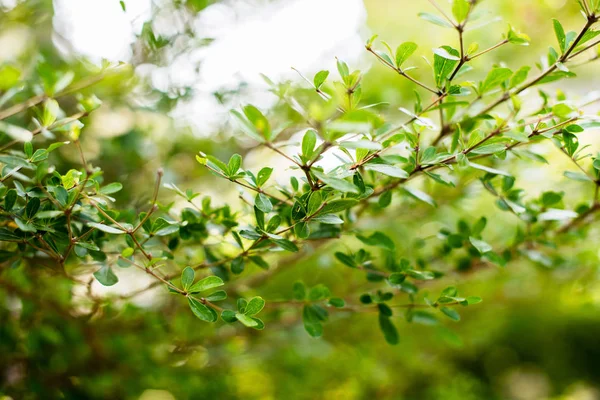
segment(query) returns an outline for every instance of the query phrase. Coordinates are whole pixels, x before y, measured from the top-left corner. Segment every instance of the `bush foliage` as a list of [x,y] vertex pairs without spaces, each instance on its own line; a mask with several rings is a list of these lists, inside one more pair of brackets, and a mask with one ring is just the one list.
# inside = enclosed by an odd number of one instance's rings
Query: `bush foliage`
[[[105,179],[101,160],[90,161],[80,143],[89,115],[102,107],[102,95],[93,88],[104,79],[127,80],[128,65],[105,63],[100,67],[57,65],[34,53],[29,59],[0,66],[1,181],[0,186],[0,295],[21,300],[23,330],[42,330],[29,344],[42,371],[43,348],[61,341],[44,331],[46,310],[65,322],[64,343],[83,335],[90,348],[72,356],[71,366],[92,358],[109,360],[126,341],[102,352],[94,342],[112,330],[127,329],[148,312],[128,304],[143,293],[170,292],[178,314],[185,313],[198,319],[173,319],[173,325],[231,324],[232,330],[207,331],[216,347],[249,330],[283,330],[290,324],[301,323],[307,334],[315,338],[326,334],[329,319],[342,317],[348,325],[366,313],[375,313],[380,337],[392,346],[402,340],[401,321],[431,325],[468,318],[471,307],[486,307],[483,294],[470,289],[469,274],[483,269],[509,269],[513,263],[525,260],[551,269],[569,262],[569,256],[560,249],[597,236],[588,236],[600,206],[600,154],[577,139],[584,131],[600,127],[598,118],[586,111],[597,99],[572,100],[564,90],[548,91],[543,85],[554,81],[566,89],[578,66],[598,58],[592,53],[599,42],[600,1],[581,0],[582,25],[575,31],[567,31],[557,19],[552,22],[555,41],[535,66],[507,67],[505,63],[484,64],[488,54],[503,46],[528,46],[529,37],[510,26],[496,44],[484,49],[464,40],[464,32],[480,22],[477,1],[453,0],[451,10],[419,14],[423,21],[456,31],[458,46],[440,45],[432,53],[409,41],[394,48],[374,36],[366,42],[366,50],[392,73],[415,84],[414,100],[410,106],[371,104],[362,99],[363,74],[337,59],[337,72],[323,70],[299,85],[277,84],[266,78],[280,107],[267,112],[249,104],[231,112],[237,135],[246,135],[257,146],[271,150],[289,167],[285,183],[271,176],[282,164],[246,169],[243,155],[231,154],[226,160],[191,148],[187,156],[198,160],[196,166],[240,189],[239,202],[227,204],[165,179],[162,168],[133,205],[122,205],[117,196],[131,181],[112,182]],[[399,243],[400,238],[377,228],[377,222],[406,211],[429,223],[427,210],[420,216],[415,207],[436,207],[455,195],[464,196],[473,181],[491,195],[496,208],[488,207],[489,216],[465,212],[453,228],[443,227],[431,237]],[[532,194],[519,187],[521,175],[531,172],[513,167],[528,159],[536,170],[554,167],[536,148],[547,143],[571,161],[573,168],[563,174],[576,182],[582,195],[573,205],[558,187]],[[272,299],[261,289],[274,275],[291,268],[306,254],[333,254],[335,277],[359,273],[367,282],[342,289],[329,283],[326,270],[308,285],[294,278],[285,282],[286,294]],[[93,281],[109,287],[139,275],[114,273],[123,268],[135,269],[154,280],[150,285],[120,295],[94,293]],[[66,375],[67,366],[58,366],[55,389],[67,397],[90,396],[91,376],[76,384]],[[502,241],[493,241],[487,221],[496,212],[518,221],[516,233],[504,231]],[[430,79],[414,78],[411,63],[419,55],[428,60]],[[3,326],[1,336],[16,344],[19,329]],[[44,381],[31,381],[13,392],[22,393],[44,386]],[[151,349],[156,340],[150,327],[142,336]],[[24,353],[18,348],[1,350],[17,361]],[[289,140],[296,132],[302,132],[300,144]],[[2,319],[11,318],[10,307],[2,310]],[[102,361],[99,368],[109,368],[111,361]],[[37,295],[56,290],[56,296]],[[292,321],[287,310],[297,310]]]

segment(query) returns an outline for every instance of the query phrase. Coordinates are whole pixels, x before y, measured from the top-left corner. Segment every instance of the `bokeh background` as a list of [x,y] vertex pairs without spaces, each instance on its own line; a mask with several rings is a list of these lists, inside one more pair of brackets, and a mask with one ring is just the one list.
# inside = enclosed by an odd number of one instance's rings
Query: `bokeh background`
[[[17,302],[0,288],[0,393],[13,398],[124,399],[444,399],[587,400],[600,399],[600,252],[597,240],[580,240],[551,255],[565,261],[551,268],[532,261],[511,263],[506,269],[488,269],[456,275],[445,281],[484,299],[482,304],[464,311],[461,323],[444,320],[434,326],[399,322],[400,344],[392,348],[381,339],[375,315],[335,314],[321,339],[309,338],[298,321],[298,309],[274,311],[266,318],[267,330],[258,333],[202,323],[161,291],[147,293],[127,303],[106,304],[102,317],[87,321],[42,307],[45,302],[69,303],[81,288],[32,282],[39,294],[38,300]],[[377,63],[364,49],[364,41],[374,33],[394,46],[406,40],[419,43],[419,54],[432,55],[430,50],[446,43],[457,47],[455,33],[422,21],[417,12],[435,12],[426,0],[277,0],[269,1],[153,0],[125,0],[125,11],[118,0],[1,0],[0,5],[0,64],[21,63],[42,57],[55,67],[84,71],[105,59],[130,63],[124,72],[100,83],[93,90],[105,104],[86,121],[81,141],[89,160],[103,168],[107,181],[127,182],[116,201],[125,206],[134,206],[151,195],[150,185],[157,167],[165,168],[165,180],[212,197],[215,204],[230,203],[242,210],[237,189],[201,170],[193,157],[198,150],[226,159],[235,152],[244,154],[246,169],[275,164],[278,179],[289,176],[288,165],[239,135],[229,119],[228,110],[249,102],[271,111],[278,120],[286,119],[286,109],[270,91],[261,73],[276,82],[302,83],[292,66],[308,77],[322,69],[335,70],[335,56],[364,71],[363,97],[367,103],[390,102],[389,117],[399,116],[398,107],[411,105],[414,87]],[[399,253],[411,258],[437,246],[435,234],[443,226],[453,227],[464,212],[488,217],[489,243],[508,246],[519,222],[499,210],[476,182],[467,181],[453,189],[432,187],[427,191],[439,201],[437,210],[420,203],[398,203],[384,216],[371,218],[365,226],[383,230],[398,242]],[[503,47],[474,63],[504,62],[509,67],[534,64],[553,42],[551,17],[559,17],[564,26],[574,30],[582,23],[576,2],[569,0],[482,1],[480,21],[499,20],[466,34],[466,42],[477,41],[482,49],[499,42],[508,22],[532,37],[531,47]],[[292,283],[299,278],[309,284],[325,281],[340,297],[365,284],[363,276],[350,274],[331,257],[335,247],[330,245],[293,260],[293,266],[266,279],[260,293],[267,301],[288,297]],[[518,161],[513,167],[522,171],[517,182],[534,196],[545,190],[565,190],[565,201],[574,206],[591,194],[561,174],[570,165],[557,151],[543,145],[538,150],[552,161],[549,167]],[[591,64],[578,68],[579,79],[546,88],[565,88],[576,98],[584,98],[600,84],[597,65]],[[115,271],[124,279],[109,289],[94,285],[96,293],[126,293],[148,284],[147,278],[126,269]],[[77,155],[65,149],[57,161],[67,167],[77,163]],[[415,57],[416,76],[430,79],[425,61]],[[580,140],[598,147],[597,132],[588,132]],[[22,271],[10,271],[12,280],[30,280]],[[347,239],[336,247],[346,248],[353,243]],[[160,199],[172,201],[168,191]]]

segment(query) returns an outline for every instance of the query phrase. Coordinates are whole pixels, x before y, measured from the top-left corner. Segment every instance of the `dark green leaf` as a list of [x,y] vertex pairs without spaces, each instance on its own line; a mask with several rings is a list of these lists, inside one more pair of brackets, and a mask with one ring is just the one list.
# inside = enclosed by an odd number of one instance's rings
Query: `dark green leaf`
[[357,235],[357,238],[367,245],[376,246],[381,247],[388,250],[393,251],[395,250],[395,245],[393,241],[386,235],[381,232],[374,232],[371,236],[367,237],[361,235]]
[[285,250],[292,252],[296,252],[299,250],[297,246],[292,242],[286,239],[272,239],[272,241]]
[[94,277],[104,286],[111,286],[115,285],[118,281],[118,277],[114,274],[111,268],[107,265],[103,265],[100,269],[93,273]]
[[455,309],[447,307],[442,307],[441,306],[440,311],[454,321],[460,321],[460,315]]
[[399,340],[398,333],[396,328],[392,322],[391,319],[380,313],[379,316],[379,325],[385,339],[389,344],[394,345],[398,344]]
[[188,303],[190,308],[195,316],[202,320],[209,322],[215,322],[217,319],[217,314],[214,309],[203,304],[199,301],[191,297],[188,297]]
[[17,194],[16,190],[12,189],[10,189],[6,194],[4,200],[5,210],[7,211],[11,211],[15,204],[17,199]]

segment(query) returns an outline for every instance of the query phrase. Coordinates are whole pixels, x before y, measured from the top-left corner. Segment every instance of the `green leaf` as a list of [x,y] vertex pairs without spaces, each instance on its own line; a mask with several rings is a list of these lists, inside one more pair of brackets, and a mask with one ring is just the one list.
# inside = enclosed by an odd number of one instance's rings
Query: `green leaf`
[[407,59],[415,52],[418,47],[416,43],[412,42],[404,42],[398,46],[395,57],[396,63],[396,68],[400,68]]
[[399,285],[402,284],[406,279],[406,275],[403,273],[392,273],[388,278],[389,285],[390,284],[393,288],[395,285]]
[[26,207],[26,214],[29,219],[31,219],[38,211],[40,207],[40,199],[36,197],[34,197],[29,200]]
[[552,107],[552,113],[559,117],[566,119],[567,119],[576,115],[576,111],[572,107],[567,104],[563,103],[558,103]]
[[358,266],[356,262],[353,257],[344,253],[340,252],[336,252],[334,255],[338,260],[347,266],[352,267],[350,268],[355,268]]
[[369,49],[370,49],[372,45],[378,36],[379,35],[374,35],[369,38],[369,39],[366,43],[366,48]]
[[248,256],[249,260],[261,268],[267,270],[269,269],[269,265],[262,257],[258,256]]
[[11,211],[15,204],[17,199],[17,194],[16,190],[12,189],[10,189],[6,194],[4,199],[5,209],[7,211]]
[[257,314],[264,308],[265,304],[265,302],[263,298],[259,296],[255,297],[253,297],[248,303],[244,312],[245,315],[252,316]]
[[375,171],[392,177],[404,179],[408,178],[410,174],[403,169],[399,167],[383,164],[378,164],[368,163],[364,165],[364,169]]
[[273,206],[270,200],[266,195],[262,193],[258,193],[255,198],[255,203],[254,205],[261,211],[265,213],[269,213],[273,210]]
[[67,189],[71,189],[79,183],[79,177],[81,176],[81,172],[78,171],[74,169],[72,169],[67,172],[67,174],[61,176],[62,185]]
[[25,222],[19,218],[15,218],[14,221],[17,225],[20,230],[24,232],[31,232],[33,233],[37,231],[37,229],[31,224]]
[[305,305],[303,308],[303,323],[304,327],[308,334],[312,337],[318,337],[322,336],[323,332],[323,328],[321,323],[314,309],[311,305]]
[[526,34],[520,33],[514,30],[512,26],[509,25],[509,29],[506,38],[508,42],[512,44],[524,46],[528,46],[530,42],[530,39]]
[[25,142],[24,145],[24,151],[27,157],[27,158],[31,158],[33,154],[33,144],[30,142]]
[[232,323],[236,321],[237,321],[236,314],[234,311],[230,310],[223,310],[221,314],[221,316],[222,320],[228,323]]
[[434,273],[430,271],[426,271],[416,270],[412,269],[414,270],[410,270],[406,271],[407,275],[414,279],[423,280],[430,280],[435,279],[435,275]]
[[457,288],[454,286],[451,286],[447,287],[442,291],[441,296],[455,297],[458,293]]
[[381,195],[378,200],[378,205],[383,208],[384,208],[390,205],[392,200],[392,191],[390,190],[388,190]]
[[519,68],[510,79],[509,88],[513,88],[519,85],[525,81],[531,68],[532,67],[526,66],[522,66],[524,67]]
[[248,105],[243,108],[243,112],[254,127],[255,131],[259,136],[267,140],[265,141],[270,141],[272,136],[270,125],[266,117],[262,113],[262,112],[252,105]]
[[513,176],[507,172],[482,165],[474,163],[469,163],[469,166],[495,175],[500,175],[509,177]]
[[412,312],[411,317],[411,322],[432,326],[438,324],[438,320],[435,316],[428,312],[424,311],[417,310]]
[[318,222],[325,224],[334,224],[332,225],[339,224],[343,224],[344,222],[342,219],[335,215],[329,214],[325,214],[327,215],[322,215],[311,218],[311,221]]
[[[437,49],[437,51],[434,55],[434,64],[433,66],[435,82],[437,87],[440,88],[444,85],[446,80],[448,76],[454,69],[458,61],[460,55],[458,51],[449,46],[442,46],[441,48]],[[444,57],[440,55],[440,50],[444,50]],[[448,55],[455,58],[453,59],[448,59],[447,57]]]
[[53,124],[56,120],[60,109],[57,101],[53,99],[48,99],[44,102],[44,106],[41,123],[44,127],[48,127]]
[[280,216],[276,214],[270,219],[266,229],[267,232],[274,232],[280,225],[282,221],[282,220]]
[[430,13],[429,13],[422,12],[417,15],[421,18],[436,25],[448,28],[454,28],[452,24],[449,23],[449,22],[442,18]]
[[570,210],[556,209],[549,208],[545,212],[538,214],[538,221],[560,221],[577,218],[578,214],[575,212]]
[[11,138],[20,142],[29,142],[33,139],[33,134],[29,131],[16,125],[12,125],[2,121],[0,121],[0,131],[6,134],[11,137]]
[[292,252],[296,252],[299,250],[297,246],[292,242],[286,239],[272,239],[272,241],[285,250]]
[[126,232],[120,229],[110,226],[99,223],[89,222],[87,224],[91,227],[92,227],[104,232],[114,234],[122,234],[126,233]]
[[237,275],[242,273],[243,272],[244,272],[245,265],[244,258],[242,257],[238,257],[231,261],[231,272],[232,272]]
[[14,156],[8,155],[0,155],[0,163],[16,167],[22,167],[27,168],[31,167],[31,164],[26,160],[22,158]]
[[107,265],[103,265],[100,269],[93,273],[94,277],[104,286],[111,286],[115,285],[118,281],[118,277],[114,274],[111,268]]
[[320,210],[319,215],[329,214],[333,213],[337,213],[352,207],[358,203],[358,201],[354,199],[337,199],[339,200],[334,200],[327,202],[325,206]]
[[591,30],[586,31],[577,44],[577,49],[579,49],[581,45],[594,38],[599,35],[600,35],[600,30],[595,30],[589,29]]
[[294,227],[294,232],[296,236],[300,239],[305,239],[309,237],[310,235],[310,228],[308,223],[306,222],[298,222]]
[[334,307],[338,308],[342,308],[345,306],[345,302],[343,299],[335,297],[333,297],[328,300],[328,304]]
[[242,161],[242,157],[238,154],[233,154],[230,158],[228,162],[228,175],[231,176],[235,176],[241,165]]
[[469,240],[472,245],[482,254],[492,251],[492,247],[487,243],[484,241],[471,237],[469,237]]
[[446,49],[442,48],[437,48],[433,50],[434,54],[448,60],[459,61],[460,57],[456,55],[450,54]]
[[18,83],[21,76],[21,71],[15,67],[11,65],[5,65],[0,66],[0,91],[6,91],[14,86]]
[[460,321],[460,316],[458,312],[455,309],[447,307],[442,307],[441,306],[440,311],[454,321]]
[[214,309],[203,304],[199,301],[191,297],[188,297],[188,303],[190,308],[195,316],[200,319],[209,322],[215,322],[217,319],[217,314]]
[[338,59],[337,60],[337,68],[339,73],[342,78],[345,78],[349,76],[349,69],[346,63]]
[[264,142],[264,139],[261,134],[254,125],[245,118],[242,114],[235,110],[232,110],[231,113],[233,117],[237,120],[240,127],[245,134],[254,139],[260,142]]
[[254,322],[256,322],[256,325],[254,326],[252,326],[252,328],[257,330],[261,330],[265,328],[265,326],[264,322],[260,319],[255,317],[251,317]]
[[304,283],[300,281],[298,281],[294,283],[292,291],[293,299],[298,300],[304,300],[306,297],[306,287]]
[[[134,253],[134,248],[131,247],[127,247],[121,252],[121,256],[124,258],[128,258],[132,256]],[[80,244],[79,242],[78,244]]]
[[303,138],[302,143],[302,153],[305,157],[310,158],[313,156],[314,150],[316,144],[317,136],[316,132],[313,130],[307,130]]
[[244,314],[238,313],[236,313],[235,316],[237,319],[239,321],[244,325],[247,327],[256,327],[260,324],[256,321],[250,316]]
[[470,2],[467,0],[453,0],[452,9],[452,13],[458,23],[462,23],[468,15],[470,10]]
[[405,187],[404,190],[417,199],[422,201],[434,207],[438,207],[434,199],[429,195],[417,189],[408,187]]
[[472,149],[469,153],[474,154],[482,155],[499,153],[506,150],[506,145],[502,143],[494,143],[492,144],[484,144]]
[[195,272],[192,268],[188,266],[182,271],[181,280],[182,285],[184,290],[187,292],[192,285],[194,281],[195,276]]
[[566,49],[566,37],[564,29],[562,25],[557,19],[553,19],[553,21],[554,31],[560,48],[562,53],[564,53]]
[[114,182],[100,188],[100,193],[105,194],[112,194],[121,191],[123,187],[122,183]]
[[16,235],[11,231],[6,228],[0,227],[0,241],[21,241],[21,237],[20,237]]
[[339,143],[339,146],[346,149],[351,149],[372,150],[381,150],[382,146],[380,143],[368,140],[356,140],[354,141],[343,141]]
[[190,293],[195,293],[205,291],[214,288],[219,287],[224,285],[223,281],[220,277],[216,276],[208,276],[198,281],[188,288],[190,289],[186,290]]
[[268,180],[273,172],[273,168],[268,167],[264,167],[258,172],[257,177],[257,184],[259,187],[264,185]]
[[329,74],[329,71],[325,70],[323,70],[316,73],[313,81],[316,89],[320,88],[327,78]]
[[354,193],[358,194],[359,192],[358,188],[354,185],[346,180],[334,177],[329,176],[318,170],[315,170],[311,172],[320,180],[335,189],[346,193],[347,192]]
[[161,220],[166,221],[158,227],[159,224],[153,224],[152,229],[155,236],[167,236],[174,233],[178,232],[180,228],[177,222],[167,221],[162,218],[158,218],[156,222]]
[[319,209],[322,204],[322,196],[320,191],[316,191],[311,193],[308,204],[307,210],[307,214],[308,216],[312,215]]
[[381,232],[375,232],[368,237],[360,235],[356,236],[359,240],[368,245],[381,247],[390,251],[395,251],[395,245],[393,241],[386,235]]
[[579,172],[565,171],[564,176],[570,179],[585,182],[589,182],[593,180],[587,175]]
[[207,296],[206,295],[206,300],[212,302],[221,301],[226,299],[227,298],[227,294],[225,291],[221,290],[219,291],[217,291]]
[[387,317],[381,313],[379,315],[379,325],[382,332],[387,343],[394,345],[398,344],[399,340],[398,333],[396,328],[389,317]]
[[487,92],[495,88],[504,82],[508,79],[513,75],[512,71],[508,68],[495,67],[488,74],[486,78],[482,83],[480,87],[480,93],[482,94]]
[[308,296],[308,300],[313,302],[316,301],[322,300],[330,296],[330,294],[331,294],[329,290],[325,285],[321,284],[317,284],[316,286],[312,287],[309,291]]

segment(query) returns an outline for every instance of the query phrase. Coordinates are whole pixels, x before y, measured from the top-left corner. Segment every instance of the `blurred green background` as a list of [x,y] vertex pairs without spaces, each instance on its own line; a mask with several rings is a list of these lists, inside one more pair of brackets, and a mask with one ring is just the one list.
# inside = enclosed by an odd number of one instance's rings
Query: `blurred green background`
[[[334,399],[556,399],[585,400],[600,399],[600,292],[598,226],[592,226],[587,240],[572,239],[562,248],[549,252],[559,266],[551,268],[529,261],[511,263],[507,268],[456,272],[443,282],[482,297],[485,302],[462,312],[461,323],[441,319],[435,326],[399,321],[400,345],[387,346],[376,326],[376,315],[335,313],[320,339],[309,338],[298,320],[300,309],[270,310],[265,317],[267,329],[260,332],[198,322],[183,306],[159,290],[127,302],[106,303],[101,314],[89,320],[80,317],[83,312],[64,310],[77,302],[81,289],[49,278],[41,271],[3,270],[0,291],[0,394],[16,399]],[[225,111],[249,100],[273,108],[272,117],[283,121],[287,113],[256,76],[235,78],[219,89],[201,70],[212,61],[211,47],[227,40],[227,32],[250,18],[259,19],[302,1],[154,1],[148,11],[126,20],[138,26],[124,58],[132,67],[88,90],[104,100],[103,108],[86,120],[81,141],[90,160],[104,169],[107,181],[117,180],[127,184],[117,197],[119,204],[132,207],[152,194],[149,183],[158,167],[165,167],[165,181],[212,196],[216,204],[229,202],[242,211],[237,189],[201,170],[193,157],[199,150],[225,158],[236,152],[244,154],[247,169],[278,162],[277,176],[290,175],[283,163],[262,149],[257,149],[233,130]],[[302,65],[307,76],[334,63],[333,55],[345,56],[351,66],[364,69],[364,102],[390,102],[389,116],[398,117],[397,107],[411,105],[414,87],[368,57],[361,44],[374,32],[393,46],[408,40],[420,43],[419,53],[431,57],[430,49],[446,44],[457,46],[455,32],[426,23],[416,16],[419,11],[435,12],[427,1],[372,0],[340,2],[323,0],[306,14],[335,10],[321,18],[333,21],[321,29],[322,48]],[[428,259],[441,245],[434,235],[442,226],[453,228],[465,212],[488,218],[489,241],[501,247],[509,245],[519,223],[494,205],[494,199],[468,178],[454,189],[430,185],[428,192],[441,203],[437,209],[412,201],[395,202],[385,215],[370,217],[362,226],[381,230],[397,240],[400,256]],[[90,64],[69,39],[76,14],[55,14],[55,4],[48,0],[0,1],[0,64],[13,63],[24,66],[41,56],[54,67],[86,72]],[[503,20],[465,34],[467,42],[477,41],[482,49],[499,42],[508,22],[531,36],[531,47],[505,47],[474,63],[505,62],[508,66],[533,65],[553,42],[551,17],[559,17],[564,26],[574,30],[582,23],[576,2],[568,0],[481,1],[482,21],[500,16]],[[288,297],[292,283],[300,279],[310,285],[323,281],[341,298],[368,286],[363,277],[339,265],[332,256],[334,249],[349,248],[357,243],[347,239],[278,262],[288,268],[268,275],[259,293],[268,301]],[[540,150],[552,163],[544,168],[524,160],[512,166],[524,172],[516,183],[535,195],[545,190],[564,190],[566,202],[574,206],[591,195],[562,176],[569,162],[549,146]],[[578,69],[579,79],[557,85],[580,97],[599,86],[597,65],[591,64]],[[258,54],[278,57],[277,31],[268,31],[264,38],[252,44]],[[78,163],[76,154],[64,149],[56,162],[67,168]],[[277,80],[300,79],[287,66],[285,70],[270,69]],[[95,32],[99,41],[113,29],[110,18],[101,21],[102,30]],[[157,69],[172,77],[187,71],[188,82],[157,78]],[[313,28],[309,19],[300,22],[306,29],[289,33],[300,40]],[[147,281],[128,270],[119,271],[141,288]],[[429,79],[424,60],[416,60],[416,76]],[[126,293],[132,290],[124,278],[111,292]],[[600,143],[592,131],[579,139],[596,146]],[[122,13],[118,0],[96,0],[117,10]],[[178,63],[182,54],[194,55],[189,65]],[[343,40],[332,42],[336,29],[344,30]],[[77,8],[93,10],[92,0],[76,0],[88,4]],[[160,193],[165,204],[173,200],[171,193]],[[245,64],[260,65],[240,58],[239,71]],[[449,256],[442,262],[454,265],[458,260]],[[438,293],[443,286],[431,286],[431,292]],[[220,116],[205,124],[211,113]]]

